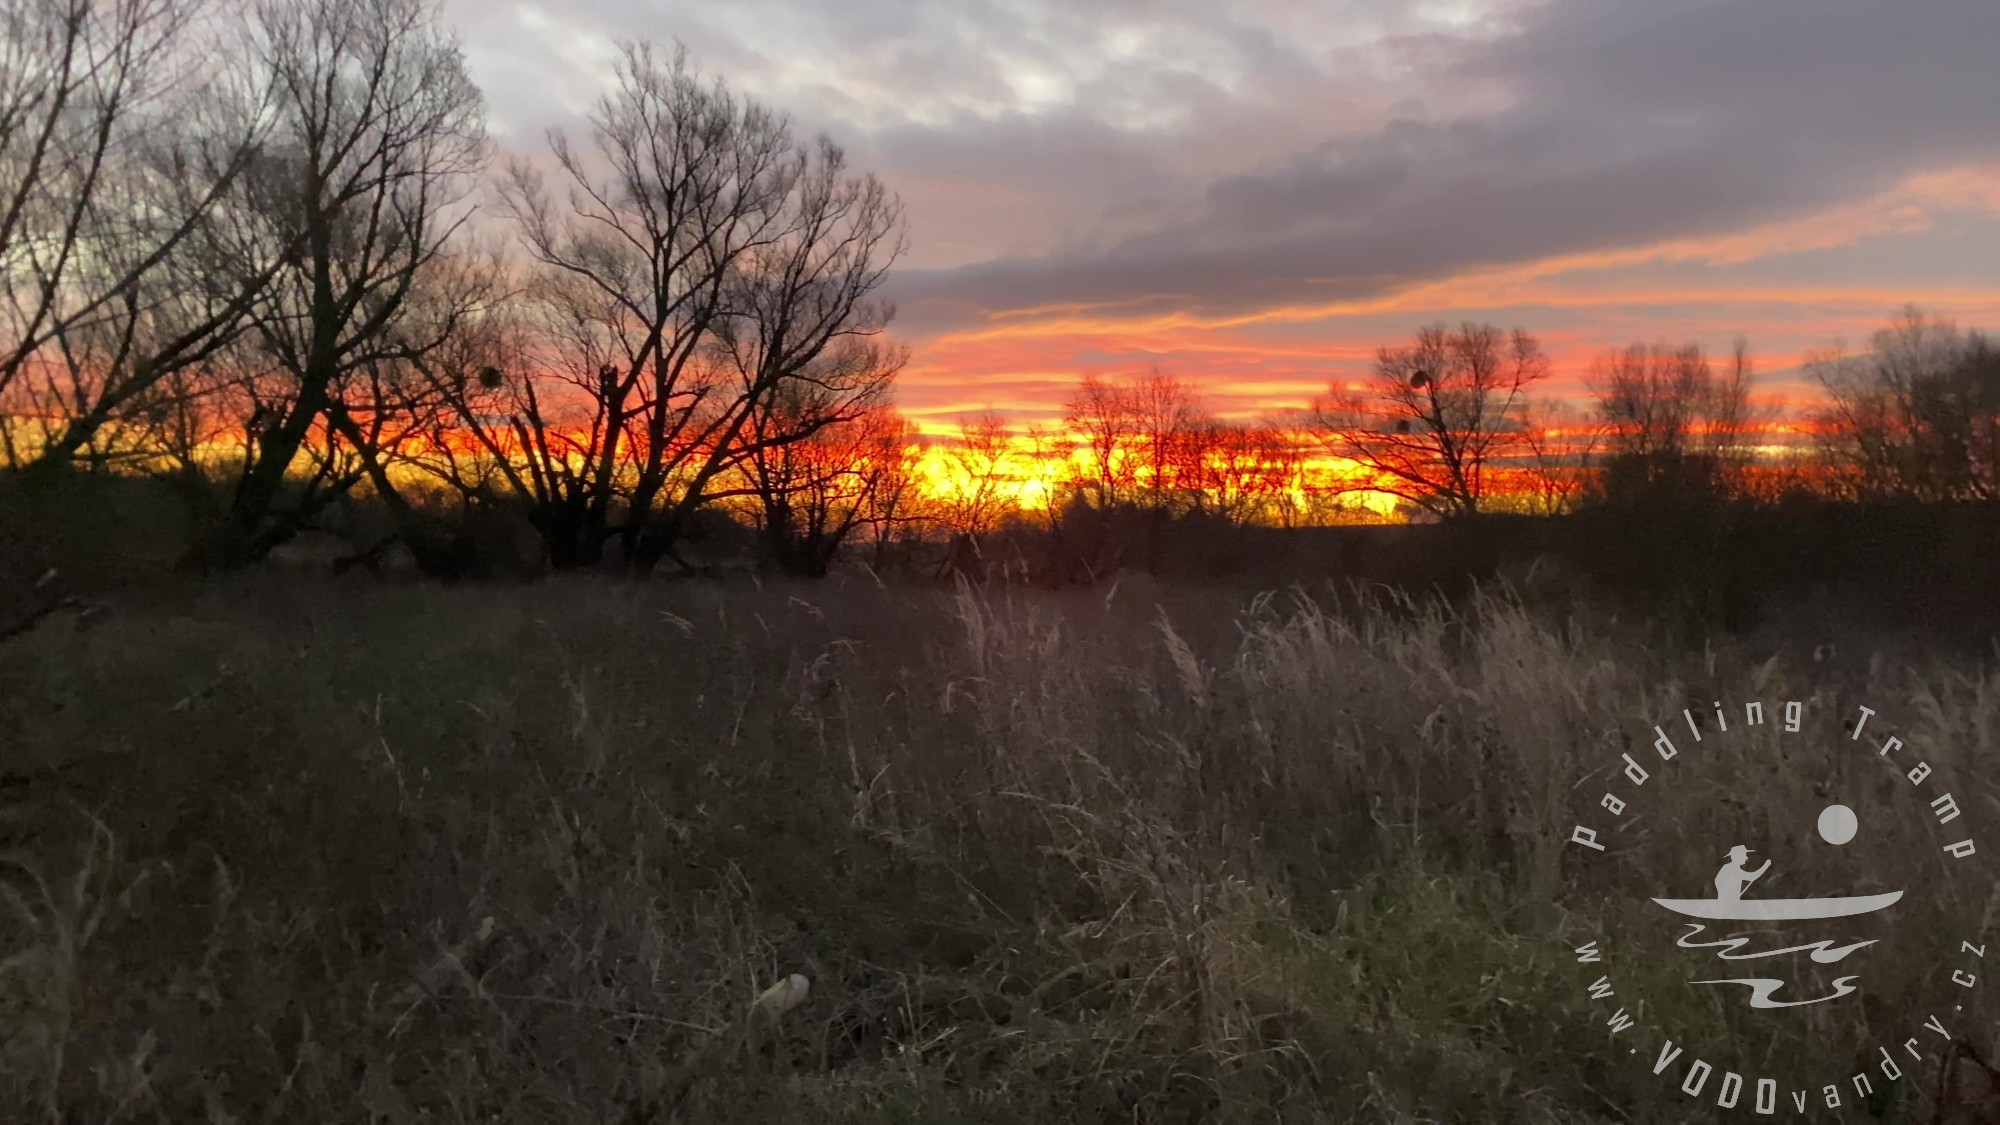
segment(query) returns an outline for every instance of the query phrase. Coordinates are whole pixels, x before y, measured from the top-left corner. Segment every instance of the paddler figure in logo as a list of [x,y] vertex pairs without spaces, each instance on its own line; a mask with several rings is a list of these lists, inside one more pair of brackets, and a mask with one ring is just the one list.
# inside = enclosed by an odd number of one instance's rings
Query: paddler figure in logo
[[[1854,916],[1881,910],[1898,902],[1904,893],[1900,890],[1871,895],[1783,899],[1745,899],[1743,893],[1771,867],[1770,859],[1755,869],[1747,867],[1751,849],[1738,843],[1727,852],[1730,861],[1720,868],[1713,879],[1715,897],[1708,899],[1681,899],[1653,898],[1654,903],[1688,917],[1717,920],[1776,921],[1826,919]],[[1822,838],[1831,844],[1843,844],[1854,838],[1856,827],[1851,810],[1840,804],[1823,811],[1819,825]]]
[[1761,866],[1753,871],[1746,868],[1750,850],[1745,846],[1740,844],[1733,847],[1728,854],[1732,862],[1723,866],[1716,875],[1714,880],[1717,902],[1740,902],[1743,891],[1755,880],[1767,871],[1772,863],[1767,859]]

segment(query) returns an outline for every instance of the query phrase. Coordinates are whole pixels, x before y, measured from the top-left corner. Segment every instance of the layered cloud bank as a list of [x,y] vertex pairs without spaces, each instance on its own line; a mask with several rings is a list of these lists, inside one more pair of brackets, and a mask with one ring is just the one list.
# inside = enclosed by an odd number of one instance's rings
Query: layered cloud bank
[[2000,7],[1989,0],[1554,0],[1544,3],[1113,0],[1085,5],[1059,0],[757,0],[717,6],[688,0],[543,0],[498,8],[457,0],[452,11],[507,145],[532,152],[547,127],[578,128],[617,37],[680,38],[705,69],[835,135],[904,197],[912,220],[912,250],[892,284],[915,360],[902,385],[906,411],[934,428],[981,407],[1046,418],[1080,375],[1163,367],[1198,385],[1222,412],[1246,415],[1302,404],[1325,385],[1363,372],[1375,348],[1432,319],[1474,318],[1530,328],[1551,346],[1567,393],[1595,349],[1637,340],[1696,340],[1719,350],[1747,335],[1775,399],[1806,394],[1791,371],[1806,350],[1861,338],[1894,307],[1910,301],[1979,326],[2000,301],[2000,134],[1989,45],[2000,40]]

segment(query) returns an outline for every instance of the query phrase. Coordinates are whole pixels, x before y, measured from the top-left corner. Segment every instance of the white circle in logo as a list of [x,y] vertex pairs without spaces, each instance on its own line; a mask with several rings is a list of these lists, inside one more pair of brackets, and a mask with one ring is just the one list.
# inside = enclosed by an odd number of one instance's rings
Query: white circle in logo
[[1818,819],[1818,831],[1822,839],[1833,845],[1844,845],[1856,837],[1858,824],[1856,816],[1852,809],[1843,804],[1833,804],[1823,810]]

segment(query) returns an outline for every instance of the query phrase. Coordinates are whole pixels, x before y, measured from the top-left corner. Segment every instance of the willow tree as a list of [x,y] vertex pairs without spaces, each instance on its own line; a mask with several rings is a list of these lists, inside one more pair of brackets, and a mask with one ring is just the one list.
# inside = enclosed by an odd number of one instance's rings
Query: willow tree
[[2000,348],[1977,333],[1962,333],[1955,324],[1910,307],[1872,337],[1868,351],[1855,355],[1836,352],[1812,357],[1806,370],[1826,391],[1825,403],[1813,414],[1814,428],[1828,466],[1828,485],[1842,495],[1863,499],[1932,502],[1993,501],[2000,498]]
[[23,0],[6,5],[0,32],[0,407],[13,421],[0,426],[0,463],[17,466],[114,455],[129,445],[130,432],[107,432],[181,372],[203,362],[232,337],[263,278],[219,279],[190,249],[217,206],[235,188],[262,136],[263,118],[256,75],[215,62],[219,22],[203,0]]
[[[468,417],[468,429],[491,448],[526,453],[534,473],[506,477],[522,489],[557,561],[577,565],[597,562],[613,539],[623,544],[623,561],[643,571],[666,556],[716,482],[746,456],[745,429],[758,410],[791,382],[818,379],[830,350],[881,334],[894,310],[873,297],[902,246],[900,204],[872,177],[851,173],[844,152],[829,141],[800,142],[786,117],[700,77],[682,51],[666,56],[644,43],[624,47],[613,87],[592,109],[588,151],[560,133],[551,135],[552,174],[517,162],[507,183],[507,203],[538,276],[530,288],[540,322],[554,327],[545,353],[515,381],[505,420]],[[558,418],[588,421],[557,433]]]
[[1751,399],[1752,373],[1746,341],[1736,342],[1726,369],[1718,372],[1699,345],[1670,346],[1637,344],[1597,356],[1589,382],[1608,446],[1601,487],[1607,496],[1639,499],[1662,490],[1679,495],[1712,495],[1742,491],[1751,458],[1747,438],[1757,418]]
[[1528,450],[1524,418],[1530,386],[1547,376],[1550,366],[1537,341],[1526,332],[1467,322],[1454,330],[1441,323],[1420,329],[1410,344],[1380,349],[1371,381],[1359,388],[1336,387],[1314,407],[1315,429],[1332,454],[1356,461],[1366,475],[1356,485],[1397,497],[1421,511],[1444,518],[1475,514],[1484,508],[1495,491],[1497,468]]
[[[280,266],[251,311],[252,332],[236,353],[246,394],[246,457],[234,485],[221,548],[227,563],[253,560],[297,530],[320,506],[381,468],[370,445],[382,437],[359,426],[357,412],[383,423],[382,407],[403,393],[384,388],[412,358],[442,345],[454,322],[425,286],[454,276],[448,260],[467,213],[462,200],[485,160],[484,105],[456,43],[439,25],[436,8],[425,0],[267,0],[256,13],[252,50],[275,90],[272,130],[223,213],[228,221],[214,239],[215,254],[252,277],[274,256]],[[287,496],[287,476],[304,477]]]

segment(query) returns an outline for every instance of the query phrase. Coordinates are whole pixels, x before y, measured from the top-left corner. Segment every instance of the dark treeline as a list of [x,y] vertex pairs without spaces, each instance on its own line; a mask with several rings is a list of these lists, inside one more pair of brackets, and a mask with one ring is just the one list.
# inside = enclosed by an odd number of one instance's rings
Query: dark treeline
[[[1991,501],[2000,463],[2000,363],[1985,337],[1906,309],[1857,352],[1813,355],[1806,370],[1824,396],[1774,435],[1775,412],[1758,402],[1745,344],[1718,362],[1697,346],[1636,345],[1597,356],[1585,380],[1586,406],[1528,398],[1549,368],[1532,336],[1482,325],[1425,328],[1407,345],[1382,349],[1369,384],[1336,388],[1307,418],[1233,429],[1236,442],[1269,442],[1259,466],[1314,455],[1352,462],[1352,473],[1314,478],[1283,473],[1276,493],[1305,518],[1252,517],[1218,500],[1261,490],[1216,488],[1214,468],[1241,463],[1208,455],[1208,477],[1187,477],[1219,432],[1188,389],[1158,374],[1120,385],[1087,379],[1070,401],[1070,424],[1087,448],[1067,480],[1067,501],[957,538],[948,568],[968,575],[1057,585],[1093,581],[1125,571],[1270,586],[1335,578],[1423,591],[1502,579],[1561,597],[1640,605],[1667,618],[1744,629],[1815,603],[1859,612],[1879,625],[1942,629],[1976,642],[2000,625],[2000,591],[1989,562],[2000,555],[2000,506]],[[1359,523],[1353,498],[1393,496],[1402,526],[1323,526]]]

